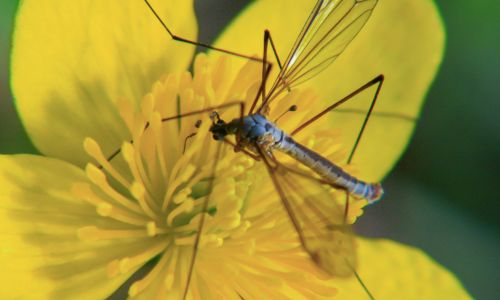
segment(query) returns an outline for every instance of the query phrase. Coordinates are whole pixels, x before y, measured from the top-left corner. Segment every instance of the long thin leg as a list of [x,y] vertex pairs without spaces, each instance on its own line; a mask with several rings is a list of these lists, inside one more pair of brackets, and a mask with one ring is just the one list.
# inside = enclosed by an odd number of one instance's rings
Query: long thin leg
[[[277,52],[277,50],[271,35],[270,31],[266,29],[264,32],[264,52],[263,59],[266,64],[267,62],[267,50],[269,45],[271,45],[271,48],[276,59],[281,72],[283,67],[281,61]],[[266,70],[263,67],[262,73],[263,83],[263,87],[261,91],[262,95],[262,102],[264,105],[267,92],[266,89],[266,84],[267,80],[263,80],[268,78],[265,77]]]
[[[161,119],[162,122],[165,122],[173,120],[177,120],[181,118],[201,114],[215,110],[220,109],[221,109],[237,105],[241,106],[240,107],[240,116],[243,116],[244,110],[244,102],[240,101],[236,101],[232,102],[229,102],[218,106],[210,107],[204,109],[181,114],[175,116],[167,117]],[[118,148],[118,149],[108,156],[107,161],[111,161],[114,158],[121,152],[121,148]],[[144,130],[147,130],[149,128],[150,124],[151,123],[147,122],[144,127]],[[129,140],[130,143],[133,143],[133,140]],[[100,166],[99,164],[98,168],[102,168],[101,164]]]
[[[257,146],[257,148],[265,164],[277,192],[294,228],[296,231],[302,247],[309,255],[313,261],[322,267],[317,260],[317,254],[316,250],[311,250],[308,245],[306,232],[303,230],[303,226],[308,225],[310,231],[313,231],[317,238],[324,236],[320,228],[316,227],[302,208],[293,208],[294,197],[288,196],[281,184],[283,184],[287,183],[289,189],[294,184],[285,177],[281,178],[282,182],[278,178],[280,172],[278,168],[282,168],[285,170],[307,179],[310,179],[319,183],[328,185],[329,183],[320,179],[312,177],[310,175],[282,164],[271,156],[265,154],[263,149]],[[330,216],[326,215],[322,209],[316,206],[315,201],[308,201],[308,206],[309,210],[320,218],[328,226],[326,227],[332,230],[343,230],[346,225],[337,225],[330,223]],[[275,163],[276,167],[272,167],[271,160]],[[308,197],[302,197],[304,202]]]
[[[196,235],[195,240],[193,247],[193,251],[188,271],[186,285],[184,291],[183,299],[186,299],[189,288],[190,283],[195,264],[200,240],[207,210],[211,195],[211,192],[205,199],[203,205]],[[221,149],[221,143],[217,147],[215,158],[213,164],[213,169],[210,178],[209,186],[208,190],[213,192],[213,186],[215,178],[215,174],[218,161]],[[233,105],[239,104],[240,108],[240,117],[242,118],[244,114],[244,102],[233,102]],[[227,107],[227,105],[222,105],[217,108],[219,109],[222,107]],[[228,142],[226,139],[222,141]],[[169,120],[174,119],[173,117]],[[202,111],[207,111],[207,109]]]
[[[255,108],[259,98],[259,94],[261,96],[263,105],[264,105],[266,96],[266,84],[267,80],[270,70],[270,66],[268,68],[267,65],[272,65],[267,61],[267,56],[268,46],[270,45],[281,71],[282,67],[282,63],[278,55],[276,47],[271,35],[270,31],[266,29],[264,32],[263,55],[263,60],[262,79],[261,86],[257,95],[252,104],[250,109],[249,114],[252,114]],[[260,114],[261,109],[257,110]]]
[[[265,156],[264,152],[257,144],[257,148],[265,163],[272,180],[285,209],[289,215],[292,224],[297,232],[300,241],[305,251],[308,252],[312,259],[315,260],[314,253],[309,250],[306,243],[306,237],[303,232],[300,225],[300,222],[297,217],[301,215],[305,224],[309,221],[303,211],[298,210],[296,216],[293,209],[292,204],[288,202],[285,192],[279,183],[277,177],[278,170],[272,167],[269,160],[271,160],[278,166],[284,168],[284,169],[300,176],[312,179],[309,175],[302,171],[291,168],[281,163],[274,156]],[[371,300],[375,300],[375,299],[364,282],[361,277],[347,257],[343,257],[348,267],[353,273],[367,295]],[[346,202],[344,214],[344,220],[342,225],[333,225],[328,228],[342,231],[347,226],[346,221],[346,215],[348,208],[348,202]],[[327,220],[322,211],[311,202],[308,203],[313,206],[309,209],[326,220]],[[313,178],[321,184],[329,184],[329,183],[317,178]],[[333,185],[332,186],[337,188],[337,186]]]
[[292,130],[291,136],[296,134],[322,117],[326,114],[342,104],[346,102],[361,92],[370,87],[377,84],[377,88],[360,130],[357,137],[354,145],[348,157],[347,163],[351,162],[360,140],[365,129],[369,118],[372,112],[382,86],[384,79],[384,75],[381,74],[376,77],[351,93],[333,104],[301,125],[293,131]]
[[361,286],[365,293],[366,293],[370,300],[375,300],[375,298],[368,288],[364,282],[361,278],[359,274],[355,269],[354,267],[348,259],[344,257],[344,259],[346,263],[355,276],[358,282]]
[[343,224],[343,225],[347,225],[347,221],[348,213],[349,213],[350,203],[349,193],[346,188],[345,190],[346,200],[344,209]]
[[[268,77],[272,68],[272,65],[269,64],[266,70],[266,72],[262,80],[258,91],[253,101],[248,114],[253,114],[253,112],[255,108],[261,94],[264,87],[264,84]],[[266,65],[265,63],[264,65]]]
[[233,150],[234,148],[236,152],[240,152],[244,154],[257,161],[260,161],[260,157],[250,152],[243,148],[240,148],[235,144],[229,140],[227,139],[225,139],[222,141],[229,145],[233,147]]
[[262,77],[261,100],[263,104],[265,99],[266,93],[266,85],[267,79],[265,75],[266,75],[266,71],[268,62],[267,58],[267,54],[269,39],[270,35],[268,30],[265,30],[264,34],[263,53],[263,60],[264,62],[262,68]]
[[283,66],[278,54],[277,49],[271,35],[270,31],[266,29],[265,31],[265,35],[267,35],[267,39],[269,42],[273,51],[275,57],[277,61],[278,65],[280,69],[280,71],[282,70]]
[[[162,122],[168,121],[190,116],[204,113],[229,107],[233,106],[238,105],[240,106],[240,110],[245,108],[244,107],[244,102],[242,101],[231,101],[233,102],[229,102],[216,106],[210,107],[200,110],[190,112],[170,117],[162,118]],[[149,125],[148,123],[145,128],[146,129]]]
[[276,171],[271,165],[264,153],[264,152],[256,142],[255,146],[262,158],[268,170],[268,172],[272,180],[274,185],[283,205],[289,216],[293,226],[296,231],[298,235],[299,240],[301,244],[307,252],[306,245],[306,240],[304,236],[300,227],[299,221],[296,216],[290,204],[286,199],[286,195],[279,183],[276,177]]
[[225,49],[219,48],[208,44],[190,40],[179,36],[173,33],[161,18],[149,2],[148,0],[144,0],[146,4],[150,10],[161,24],[162,26],[167,32],[173,40],[190,44],[197,46],[228,54],[243,58],[244,58],[259,62],[263,61],[259,58],[253,57],[248,55],[242,54],[232,51]]
[[[194,268],[195,263],[197,256],[198,249],[201,236],[206,214],[208,210],[208,205],[212,194],[210,193],[204,200],[201,212],[200,219],[193,247],[193,251],[188,271],[186,285],[184,290],[183,299],[185,300],[187,296]],[[212,173],[209,180],[208,189],[209,191],[213,191],[213,188],[215,179],[215,175],[217,164],[219,157],[221,148],[221,144],[218,144],[217,147],[215,158],[212,165]]]
[[[370,115],[374,117],[376,116],[382,118],[395,119],[412,123],[418,121],[418,117],[408,115],[399,113],[391,112],[377,111],[373,111]],[[343,108],[339,108],[334,110],[333,109],[332,113],[344,113],[349,114],[366,115],[366,111],[359,109]]]

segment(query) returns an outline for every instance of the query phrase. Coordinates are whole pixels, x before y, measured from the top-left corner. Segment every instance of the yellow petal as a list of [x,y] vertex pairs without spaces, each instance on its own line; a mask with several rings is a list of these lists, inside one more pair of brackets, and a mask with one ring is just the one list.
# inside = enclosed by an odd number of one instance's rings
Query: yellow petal
[[0,278],[2,285],[0,292],[0,299],[42,299],[46,298],[65,299],[71,298],[102,299],[109,295],[134,272],[136,268],[112,278],[108,277],[108,264],[116,257],[120,258],[135,251],[132,247],[140,245],[140,241],[125,247],[124,244],[103,241],[99,243],[89,243],[78,238],[76,230],[90,224],[102,224],[104,218],[98,217],[93,207],[78,199],[71,193],[72,183],[86,180],[83,171],[62,161],[37,156],[23,155],[10,156],[2,155],[0,159],[0,239]]
[[[453,299],[472,299],[455,276],[418,249],[393,242],[388,240],[366,239],[359,238],[359,267],[358,272],[363,281],[375,299],[382,299],[389,300],[394,299],[417,300],[424,299],[428,300]],[[339,290],[338,299],[369,299],[356,278],[337,279],[335,283]]]
[[[439,14],[432,0],[414,0],[408,1],[386,0],[379,2],[367,24],[346,50],[330,67],[309,83],[324,101],[317,101],[326,107],[350,93],[379,74],[384,74],[386,78],[375,111],[387,113],[395,113],[417,119],[426,93],[442,59],[445,33]],[[291,45],[312,8],[314,1],[295,1],[292,6],[287,0],[256,1],[227,29],[216,44],[221,47],[248,54],[262,55],[263,30],[269,29],[278,49],[282,62],[286,57]],[[402,119],[383,117],[379,115],[371,118],[352,162],[360,168],[360,177],[367,180],[379,180],[387,173],[397,160],[406,146],[413,130],[415,122]],[[341,128],[344,135],[344,145],[349,152],[352,147],[363,118],[362,114],[342,113],[332,113],[330,126]],[[375,89],[372,88],[345,104],[344,108],[367,110]],[[297,103],[300,109],[301,103]]]
[[[185,44],[173,42],[143,1],[45,1],[27,0],[20,3],[14,34],[11,68],[12,76],[12,86],[18,110],[30,136],[37,147],[42,153],[82,165],[88,158],[82,147],[83,138],[90,136],[105,146],[105,153],[111,152],[120,146],[127,133],[126,126],[122,123],[114,105],[118,100],[123,99],[137,104],[160,76],[168,72],[184,70],[189,64],[194,48]],[[191,1],[153,1],[152,5],[178,35],[196,40],[196,25]]]

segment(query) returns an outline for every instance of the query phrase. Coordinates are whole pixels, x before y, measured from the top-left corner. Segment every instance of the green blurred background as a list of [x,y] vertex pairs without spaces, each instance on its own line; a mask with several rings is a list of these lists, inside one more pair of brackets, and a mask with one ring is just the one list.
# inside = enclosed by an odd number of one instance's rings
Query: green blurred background
[[[358,225],[358,232],[368,236],[389,238],[419,247],[458,276],[473,296],[478,299],[499,299],[500,291],[500,219],[498,215],[500,195],[500,90],[500,1],[494,0],[469,1],[463,0],[446,1],[438,0],[438,4],[447,30],[447,48],[441,69],[430,91],[413,140],[396,168],[385,181],[387,195],[382,203],[369,209]],[[18,0],[1,0],[0,9],[0,153],[37,153],[24,131],[14,108],[9,88],[9,56],[13,19]],[[200,28],[200,41],[210,41],[247,2],[238,0],[196,1],[196,11],[209,13],[198,13]]]

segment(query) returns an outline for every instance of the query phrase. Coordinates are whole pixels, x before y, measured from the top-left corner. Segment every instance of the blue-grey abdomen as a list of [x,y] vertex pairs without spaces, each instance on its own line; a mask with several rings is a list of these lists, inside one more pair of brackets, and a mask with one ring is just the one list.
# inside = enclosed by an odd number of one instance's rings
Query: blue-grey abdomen
[[287,135],[284,138],[282,142],[278,144],[276,148],[280,150],[294,158],[310,168],[327,181],[331,182],[334,185],[345,188],[349,193],[355,196],[367,199],[370,204],[380,199],[383,193],[383,189],[379,183],[368,183],[360,180],[351,175],[335,164],[320,155],[297,142]]

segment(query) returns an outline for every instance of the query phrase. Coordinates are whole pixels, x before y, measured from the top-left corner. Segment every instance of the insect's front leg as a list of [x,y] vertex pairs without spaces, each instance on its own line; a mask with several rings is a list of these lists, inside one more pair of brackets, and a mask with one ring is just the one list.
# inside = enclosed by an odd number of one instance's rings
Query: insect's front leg
[[240,152],[244,154],[257,161],[260,161],[260,156],[246,149],[246,148],[244,145],[237,141],[237,143],[236,144],[231,141],[227,139],[222,140],[227,144],[233,147],[235,153],[236,152]]

